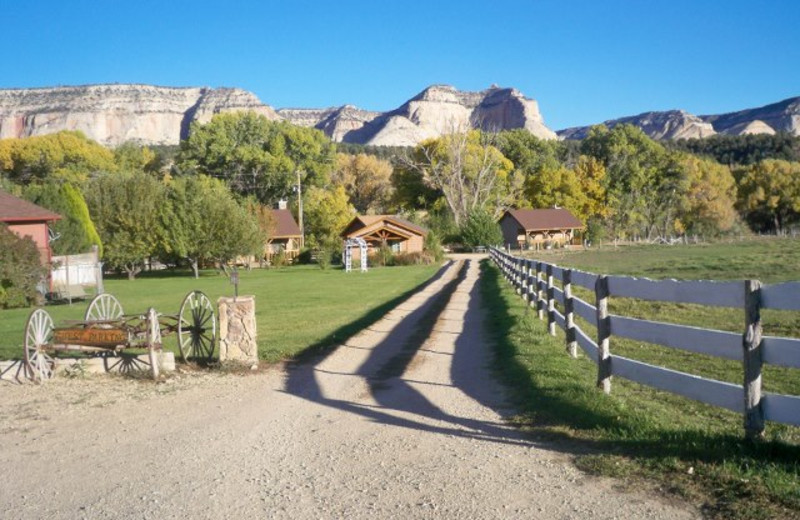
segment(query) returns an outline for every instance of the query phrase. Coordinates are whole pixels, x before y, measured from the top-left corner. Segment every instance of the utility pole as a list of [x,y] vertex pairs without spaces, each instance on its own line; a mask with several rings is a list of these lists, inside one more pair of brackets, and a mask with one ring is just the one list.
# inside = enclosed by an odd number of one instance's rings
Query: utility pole
[[301,233],[300,246],[301,250],[304,246],[304,233],[303,210],[302,192],[301,181],[301,174],[300,170],[296,170],[297,179],[297,183],[296,188],[298,199],[298,222]]

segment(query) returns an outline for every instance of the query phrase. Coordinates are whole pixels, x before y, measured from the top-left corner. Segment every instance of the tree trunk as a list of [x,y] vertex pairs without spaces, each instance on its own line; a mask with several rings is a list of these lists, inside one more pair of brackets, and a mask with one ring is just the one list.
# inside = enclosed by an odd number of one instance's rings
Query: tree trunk
[[128,280],[134,280],[136,276],[140,271],[140,269],[137,269],[136,264],[126,264],[125,266],[125,270],[127,274]]
[[190,258],[188,259],[192,268],[193,274],[195,279],[198,279],[199,277],[198,261],[199,260]]

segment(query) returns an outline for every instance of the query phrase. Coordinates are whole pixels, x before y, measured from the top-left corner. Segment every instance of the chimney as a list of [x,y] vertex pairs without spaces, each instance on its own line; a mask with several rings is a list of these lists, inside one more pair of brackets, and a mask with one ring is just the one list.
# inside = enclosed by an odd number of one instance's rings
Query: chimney
[[277,204],[277,209],[282,210],[288,209],[287,208],[287,200],[285,199],[280,199]]

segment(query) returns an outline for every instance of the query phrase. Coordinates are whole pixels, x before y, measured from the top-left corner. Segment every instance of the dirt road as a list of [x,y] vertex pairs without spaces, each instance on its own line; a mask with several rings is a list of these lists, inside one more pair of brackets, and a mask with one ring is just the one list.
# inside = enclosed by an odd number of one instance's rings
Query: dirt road
[[230,374],[179,375],[162,384],[101,377],[84,380],[57,379],[41,386],[0,386],[0,500],[5,518],[345,518],[694,518],[697,511],[656,498],[617,491],[610,481],[587,477],[574,468],[568,455],[547,444],[537,444],[504,423],[502,416],[508,413],[502,389],[487,369],[490,354],[482,324],[483,310],[477,286],[478,266],[473,256],[454,261],[430,284],[365,331],[320,359],[244,377]]

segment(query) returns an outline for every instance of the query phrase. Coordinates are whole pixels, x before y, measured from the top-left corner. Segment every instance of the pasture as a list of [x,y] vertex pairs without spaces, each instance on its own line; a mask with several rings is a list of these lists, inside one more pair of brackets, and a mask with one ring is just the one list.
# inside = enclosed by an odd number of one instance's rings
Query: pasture
[[[649,481],[676,494],[702,503],[707,516],[725,518],[791,518],[800,510],[800,428],[769,423],[764,441],[752,442],[743,440],[741,415],[614,377],[611,396],[595,389],[596,366],[581,353],[575,361],[564,352],[564,335],[559,329],[555,338],[548,335],[546,321],[539,321],[491,264],[484,266],[484,294],[495,312],[490,317],[498,345],[497,367],[510,382],[522,412],[516,422],[540,435],[581,441],[588,451],[577,456],[578,464],[589,471],[623,478],[632,483]],[[739,243],[689,246],[639,246],[581,252],[547,252],[539,259],[595,273],[645,276],[656,278],[705,279],[721,280],[755,278],[767,283],[800,279],[800,240],[757,240]],[[636,300],[612,297],[608,308],[612,314],[740,332],[744,326],[743,310]],[[705,377],[742,384],[741,363],[614,337],[611,341],[611,353]],[[765,391],[800,395],[800,370],[765,365],[763,376]],[[766,334],[800,337],[800,313],[765,310],[762,314]],[[591,336],[596,329],[581,319],[578,325]],[[593,294],[576,292],[578,296],[593,301]]]

